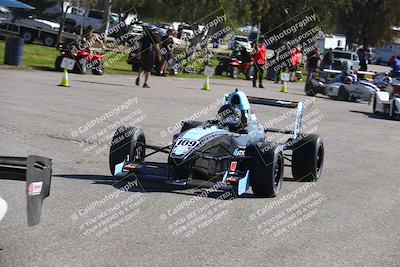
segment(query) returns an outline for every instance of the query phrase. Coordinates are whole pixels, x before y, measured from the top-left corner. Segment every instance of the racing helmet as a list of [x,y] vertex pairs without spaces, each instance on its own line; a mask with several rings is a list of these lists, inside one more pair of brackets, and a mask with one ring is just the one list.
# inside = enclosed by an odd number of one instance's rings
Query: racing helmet
[[387,84],[391,84],[392,82],[392,78],[389,76],[385,76],[382,81]]
[[241,116],[241,112],[239,108],[230,104],[225,104],[219,109],[218,113],[218,117],[220,122],[222,126],[227,126],[231,130],[236,130],[241,128],[242,127]]
[[349,75],[345,77],[344,82],[346,84],[352,84],[353,80],[353,77],[350,75]]

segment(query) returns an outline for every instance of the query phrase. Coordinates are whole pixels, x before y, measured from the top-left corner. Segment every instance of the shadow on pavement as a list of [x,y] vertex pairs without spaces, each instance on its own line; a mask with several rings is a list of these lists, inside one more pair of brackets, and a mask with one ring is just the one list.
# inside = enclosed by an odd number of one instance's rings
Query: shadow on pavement
[[371,112],[360,111],[354,110],[350,110],[350,112],[355,113],[362,114],[368,116],[370,118],[376,119],[385,120],[393,121],[394,119],[391,118],[383,115],[377,114],[375,114]]

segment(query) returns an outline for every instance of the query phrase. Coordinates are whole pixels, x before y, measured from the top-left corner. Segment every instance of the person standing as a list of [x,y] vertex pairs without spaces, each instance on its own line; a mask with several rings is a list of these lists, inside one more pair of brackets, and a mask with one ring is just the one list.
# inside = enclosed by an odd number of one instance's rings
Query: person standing
[[264,88],[262,84],[262,80],[264,72],[264,68],[266,61],[266,55],[267,51],[264,42],[260,42],[262,43],[258,44],[257,49],[254,54],[253,58],[254,68],[253,83],[253,87],[256,87],[257,78],[258,76],[259,84],[259,88]]
[[82,50],[89,50],[90,48],[94,48],[97,46],[96,45],[101,47],[101,48],[105,50],[106,48],[102,40],[101,39],[100,35],[99,35],[95,33],[94,32],[93,26],[89,25],[84,32],[81,38],[81,44],[82,42],[84,49]]
[[172,50],[174,46],[174,43],[172,37],[172,29],[168,29],[166,35],[162,37],[161,42],[161,47],[160,52],[162,59],[163,63],[161,69],[160,75],[162,76],[166,76],[166,72],[168,68],[168,63],[169,61],[172,57]]
[[312,74],[318,69],[320,58],[320,54],[319,49],[318,47],[308,54],[307,55],[307,77],[307,81],[311,78]]
[[154,66],[155,56],[155,36],[153,32],[154,28],[155,27],[151,25],[146,29],[145,30],[145,35],[141,38],[140,61],[141,61],[138,76],[136,79],[135,84],[139,86],[141,74],[144,73],[145,77],[144,83],[143,86],[145,88],[151,88],[148,84],[148,80],[151,72],[152,72]]
[[392,63],[392,76],[395,77],[399,77],[400,75],[400,57],[398,54],[397,58],[396,56]]
[[290,80],[291,82],[295,82],[298,69],[300,69],[301,59],[301,49],[299,46],[291,51],[292,61],[292,65],[291,69]]
[[362,71],[367,71],[367,58],[366,53],[364,49],[365,48],[360,48],[357,52],[357,53],[359,57],[360,66],[359,70]]

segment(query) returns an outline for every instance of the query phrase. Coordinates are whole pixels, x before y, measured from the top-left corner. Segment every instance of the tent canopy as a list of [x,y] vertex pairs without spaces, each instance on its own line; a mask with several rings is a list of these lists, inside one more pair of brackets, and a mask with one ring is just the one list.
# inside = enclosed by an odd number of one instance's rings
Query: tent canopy
[[19,1],[13,0],[0,0],[0,7],[14,8],[25,9],[35,9],[35,8],[31,6],[26,4]]

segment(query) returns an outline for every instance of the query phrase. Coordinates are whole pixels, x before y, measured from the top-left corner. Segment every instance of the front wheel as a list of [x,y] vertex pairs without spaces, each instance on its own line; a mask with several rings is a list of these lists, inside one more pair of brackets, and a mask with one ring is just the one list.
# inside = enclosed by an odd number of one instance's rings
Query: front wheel
[[145,150],[146,146],[145,137],[143,130],[138,128],[121,126],[115,131],[114,136],[111,143],[109,157],[109,165],[111,174],[115,176],[115,166],[125,161],[134,162],[143,162],[145,155]]
[[250,175],[251,186],[254,194],[257,196],[268,197],[273,197],[277,196],[281,189],[283,180],[284,166],[284,159],[282,149],[278,146],[272,146],[271,148],[269,143],[265,143],[261,146],[257,147],[253,153],[253,156],[251,164]]
[[318,81],[313,79],[309,79],[306,83],[305,88],[305,94],[308,96],[315,96],[317,93],[317,88],[319,87],[319,83]]
[[378,114],[380,113],[376,110],[377,102],[377,98],[376,100],[377,96],[375,94],[373,97],[373,106],[372,104],[373,108],[373,114]]
[[92,73],[95,75],[103,75],[104,73],[104,65],[105,64],[101,63],[99,65],[92,69]]
[[320,178],[322,171],[324,159],[324,143],[322,137],[317,135],[311,134],[300,138],[295,144],[293,148],[292,163],[292,171],[293,177],[295,181],[316,182]]

